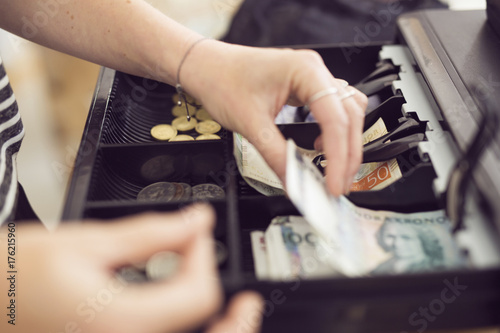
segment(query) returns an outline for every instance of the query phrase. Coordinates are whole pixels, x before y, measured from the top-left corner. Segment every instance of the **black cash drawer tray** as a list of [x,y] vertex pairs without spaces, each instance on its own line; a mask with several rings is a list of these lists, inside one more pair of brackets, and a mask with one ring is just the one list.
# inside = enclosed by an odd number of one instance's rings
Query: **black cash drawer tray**
[[[165,203],[141,202],[136,200],[137,193],[146,185],[159,181],[185,182],[189,184],[212,183],[225,188],[225,198],[212,201],[217,213],[217,223],[214,232],[215,238],[225,244],[228,250],[228,260],[219,268],[227,297],[240,290],[251,289],[259,291],[266,300],[263,330],[270,332],[284,331],[303,332],[342,332],[413,331],[417,329],[447,329],[500,324],[500,267],[487,267],[430,273],[351,278],[341,277],[331,279],[289,282],[275,282],[259,281],[255,278],[249,231],[266,229],[273,216],[299,214],[292,203],[285,196],[265,197],[248,186],[239,175],[232,153],[232,133],[222,130],[222,140],[201,142],[155,142],[150,136],[149,129],[158,123],[171,121],[170,110],[174,103],[172,99],[175,90],[170,86],[103,68],[99,78],[72,178],[63,215],[63,220],[78,220],[88,218],[104,220],[147,211],[172,211],[189,204],[189,200]],[[391,209],[405,212],[432,210],[443,207],[441,198],[434,196],[433,181],[436,176],[431,163],[416,159],[403,170],[403,179],[387,189],[373,192],[351,194],[351,200],[360,205],[376,209]],[[375,68],[382,45],[353,46],[358,50],[346,57],[346,45],[317,48],[332,73],[353,83],[358,82]],[[315,124],[303,124],[279,125],[285,136],[292,137],[303,146],[310,146],[318,130]],[[388,118],[400,116],[401,109],[390,110]],[[149,163],[157,166],[155,173],[146,172]],[[412,151],[402,157],[410,161],[416,153]],[[429,311],[429,319],[420,311]]]

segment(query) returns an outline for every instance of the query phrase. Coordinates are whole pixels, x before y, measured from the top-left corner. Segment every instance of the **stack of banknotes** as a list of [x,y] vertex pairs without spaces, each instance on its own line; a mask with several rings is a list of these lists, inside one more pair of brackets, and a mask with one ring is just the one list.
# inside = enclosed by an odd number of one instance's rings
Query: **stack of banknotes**
[[[245,138],[238,133],[234,133],[234,155],[241,175],[248,184],[262,194],[270,196],[284,194],[283,185],[271,168],[269,167],[255,147]],[[387,161],[362,164],[357,174],[351,187],[351,192],[358,191],[379,190],[391,185],[402,177],[399,165],[396,159]],[[363,144],[370,142],[388,133],[387,129],[381,117],[377,122],[368,129],[363,135]],[[299,148],[300,152],[308,159],[312,161],[323,152]],[[322,167],[326,167],[327,160],[322,161]]]
[[288,143],[287,158],[287,193],[302,216],[276,216],[265,231],[259,230],[251,232],[251,238],[255,272],[258,279],[280,281],[299,279],[315,279],[337,276],[365,276],[369,275],[410,273],[451,269],[466,266],[466,261],[451,233],[451,225],[443,210],[406,214],[384,211],[376,211],[357,207],[344,197],[334,197],[328,193],[322,175],[309,159],[303,155],[291,139]]

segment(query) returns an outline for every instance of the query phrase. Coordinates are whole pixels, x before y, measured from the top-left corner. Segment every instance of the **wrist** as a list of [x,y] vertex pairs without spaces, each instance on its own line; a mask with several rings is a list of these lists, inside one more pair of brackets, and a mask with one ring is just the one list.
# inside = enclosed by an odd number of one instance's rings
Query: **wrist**
[[180,65],[179,75],[176,83],[180,83],[184,91],[201,102],[205,91],[213,91],[217,86],[217,82],[224,82],[224,62],[227,57],[227,53],[231,47],[230,45],[213,39],[204,39],[196,42],[186,55],[185,59]]

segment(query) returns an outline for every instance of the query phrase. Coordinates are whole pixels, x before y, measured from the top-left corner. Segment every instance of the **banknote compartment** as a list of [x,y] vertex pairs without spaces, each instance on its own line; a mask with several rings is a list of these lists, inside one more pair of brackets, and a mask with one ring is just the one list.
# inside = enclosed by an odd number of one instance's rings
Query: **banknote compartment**
[[402,177],[383,189],[364,191],[351,192],[347,196],[352,202],[361,207],[377,210],[386,210],[407,213],[436,210],[442,208],[442,202],[436,195],[433,189],[433,184],[437,176],[431,162],[421,160],[419,150],[415,148],[396,157]]
[[[438,209],[440,207],[440,203],[432,188],[436,175],[431,163],[423,159],[417,147],[396,156],[397,161],[403,177],[385,188],[377,190],[353,192],[349,195],[349,199],[359,206],[373,209],[392,210],[405,213]],[[317,123],[296,123],[292,124],[284,124],[278,126],[284,137],[293,139],[298,146],[305,149],[314,149],[314,142],[320,133],[320,129]],[[396,119],[401,119],[403,115],[400,104],[392,108],[383,115],[387,120],[389,130],[393,130],[400,122]],[[242,178],[238,176],[239,192],[241,198],[245,198],[262,195],[248,185]],[[419,122],[424,129],[425,123]]]
[[[272,219],[277,216],[300,215],[300,214],[291,202],[284,197],[273,197],[269,198],[261,197],[262,198],[243,199],[239,200],[238,207],[240,217],[239,221],[241,242],[242,268],[243,273],[246,278],[252,280],[255,278],[254,273],[254,260],[252,252],[252,247],[250,237],[250,232],[258,230],[265,231]],[[259,207],[258,211],[255,207]]]
[[[314,140],[318,137],[320,133],[320,129],[317,123],[307,123],[299,123],[281,124],[277,126],[281,132],[286,139],[290,138],[294,140],[298,146],[306,149],[313,150],[314,148]],[[237,171],[238,188],[239,198],[245,198],[257,196],[259,197],[263,195],[250,186],[241,176]]]
[[173,182],[186,183],[192,186],[207,183],[218,184],[224,186],[217,176],[225,171],[228,154],[227,148],[224,142],[212,141],[204,141],[194,145],[185,142],[145,144],[113,145],[103,146],[97,156],[89,193],[88,197],[89,201],[136,200],[138,194],[144,187],[157,182]]

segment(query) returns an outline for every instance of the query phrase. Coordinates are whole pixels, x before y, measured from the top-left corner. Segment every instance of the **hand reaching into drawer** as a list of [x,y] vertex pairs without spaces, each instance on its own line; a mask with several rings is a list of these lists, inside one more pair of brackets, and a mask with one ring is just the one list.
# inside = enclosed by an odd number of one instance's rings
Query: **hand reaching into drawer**
[[264,49],[239,46],[212,41],[201,43],[193,50],[183,68],[181,77],[190,94],[199,99],[212,116],[227,129],[240,133],[254,145],[282,181],[285,177],[286,145],[284,138],[274,123],[275,118],[285,104],[300,105],[308,105],[321,128],[322,134],[316,141],[316,146],[322,150],[332,162],[327,168],[327,182],[329,190],[336,195],[348,192],[362,159],[361,138],[365,110],[367,103],[367,97],[353,87],[348,87],[345,81],[334,78],[318,54],[310,50]]
[[[17,256],[17,264],[22,276],[21,291],[16,298],[15,306],[23,318],[16,319],[16,328],[23,332],[41,331],[50,332],[79,332],[83,331],[100,332],[178,332],[196,328],[215,315],[221,306],[222,295],[213,248],[212,231],[216,214],[206,205],[197,205],[174,213],[166,214],[145,214],[126,218],[108,223],[89,223],[81,225],[65,225],[52,234],[37,226],[18,227],[17,238],[23,245]],[[115,273],[121,268],[144,261],[160,251],[169,251],[179,254],[180,262],[176,271],[168,280],[145,283],[128,282]],[[208,332],[235,331],[242,319],[248,323],[248,316],[252,316],[252,330],[258,331],[262,312],[260,297],[254,293],[246,292],[236,296],[230,304],[226,315],[211,321],[213,325]],[[1,321],[2,332],[11,331],[6,319]]]

